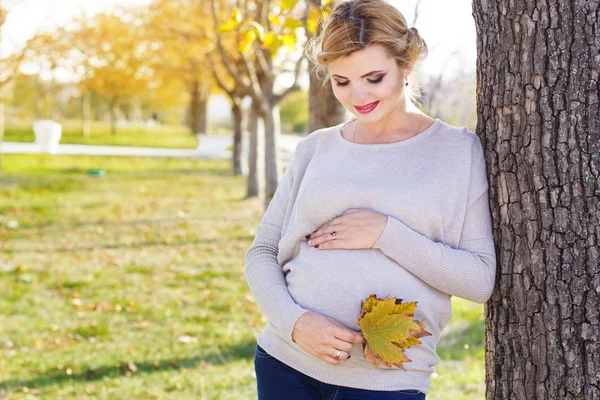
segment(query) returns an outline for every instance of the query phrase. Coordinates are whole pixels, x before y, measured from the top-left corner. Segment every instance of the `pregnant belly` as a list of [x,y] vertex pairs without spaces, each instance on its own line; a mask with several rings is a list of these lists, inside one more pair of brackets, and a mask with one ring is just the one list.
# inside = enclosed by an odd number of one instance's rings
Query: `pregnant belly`
[[[396,297],[404,302],[417,301],[417,307],[413,319],[426,319],[426,325],[432,324],[433,309],[444,309],[447,314],[444,319],[449,319],[451,315],[451,308],[449,296],[433,288],[376,249],[347,250],[343,249],[331,250],[318,250],[301,241],[299,250],[294,259],[285,264],[283,269],[286,274],[286,280],[290,294],[300,306],[331,318],[355,331],[360,331],[358,324],[362,301],[372,294],[380,298],[387,296]],[[432,326],[429,330],[439,331],[439,326]]]

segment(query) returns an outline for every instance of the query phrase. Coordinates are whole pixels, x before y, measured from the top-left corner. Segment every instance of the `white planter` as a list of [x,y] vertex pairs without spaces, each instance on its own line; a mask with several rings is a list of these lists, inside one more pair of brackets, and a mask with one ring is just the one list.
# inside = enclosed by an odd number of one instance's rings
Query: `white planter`
[[35,136],[35,143],[39,145],[42,152],[50,154],[56,154],[62,133],[62,125],[52,120],[36,120],[33,125],[33,128]]

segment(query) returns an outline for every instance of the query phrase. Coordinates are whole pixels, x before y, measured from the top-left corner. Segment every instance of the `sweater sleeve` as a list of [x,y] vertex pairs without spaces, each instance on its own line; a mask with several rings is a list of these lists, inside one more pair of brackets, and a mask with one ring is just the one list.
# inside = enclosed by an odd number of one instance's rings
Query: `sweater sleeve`
[[256,230],[254,241],[245,254],[244,261],[244,273],[251,292],[261,310],[273,324],[291,340],[294,326],[299,317],[309,310],[300,307],[290,295],[285,278],[277,257],[279,243],[281,236],[281,229],[287,208],[294,177],[294,162],[295,154],[272,198]]
[[488,194],[489,188],[484,153],[480,138],[476,137],[474,141],[466,212],[458,248],[453,247],[434,241],[415,231],[398,219],[388,215],[386,227],[372,248],[378,248],[387,256],[430,285],[445,293],[479,303],[484,303],[490,298],[494,288],[496,276],[496,256]]

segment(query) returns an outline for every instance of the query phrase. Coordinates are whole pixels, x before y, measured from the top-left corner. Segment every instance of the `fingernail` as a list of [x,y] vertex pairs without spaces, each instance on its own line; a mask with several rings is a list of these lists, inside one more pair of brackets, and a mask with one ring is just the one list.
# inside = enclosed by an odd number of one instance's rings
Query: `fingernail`
[[316,248],[317,248],[320,246],[318,245],[313,246]]
[[310,234],[305,236],[306,239],[310,239],[311,234],[310,236]]
[[349,359],[352,357],[349,355],[348,358]]

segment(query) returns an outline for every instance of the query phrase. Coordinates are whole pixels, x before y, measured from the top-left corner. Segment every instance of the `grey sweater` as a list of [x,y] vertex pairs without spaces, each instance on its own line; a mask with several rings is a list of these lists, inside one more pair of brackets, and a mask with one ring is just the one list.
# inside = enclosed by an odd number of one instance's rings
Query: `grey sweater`
[[[482,303],[487,302],[494,288],[496,271],[496,258],[488,193],[488,182],[483,147],[478,136],[465,127],[457,128],[437,119],[432,126],[412,137],[398,142],[379,144],[361,144],[348,141],[340,134],[342,124],[318,130],[301,140],[275,194],[256,229],[255,238],[245,255],[245,277],[258,306],[268,319],[268,325],[258,334],[257,343],[275,358],[303,373],[326,383],[370,390],[416,389],[428,393],[431,383],[430,375],[440,360],[435,350],[441,333],[452,316],[451,295]],[[332,365],[313,356],[292,340],[293,325],[304,312],[311,311],[330,317],[360,333],[358,324],[361,302],[373,293],[379,297],[394,296],[405,301],[418,301],[414,320],[425,320],[425,329],[433,335],[419,338],[422,343],[406,349],[404,354],[413,361],[402,364],[406,370],[380,365],[378,370],[363,357],[361,344],[354,344],[350,359],[340,365]],[[385,228],[372,249],[339,249],[321,250],[307,245],[305,237],[325,223],[340,216],[348,208],[365,208],[388,216]]]

